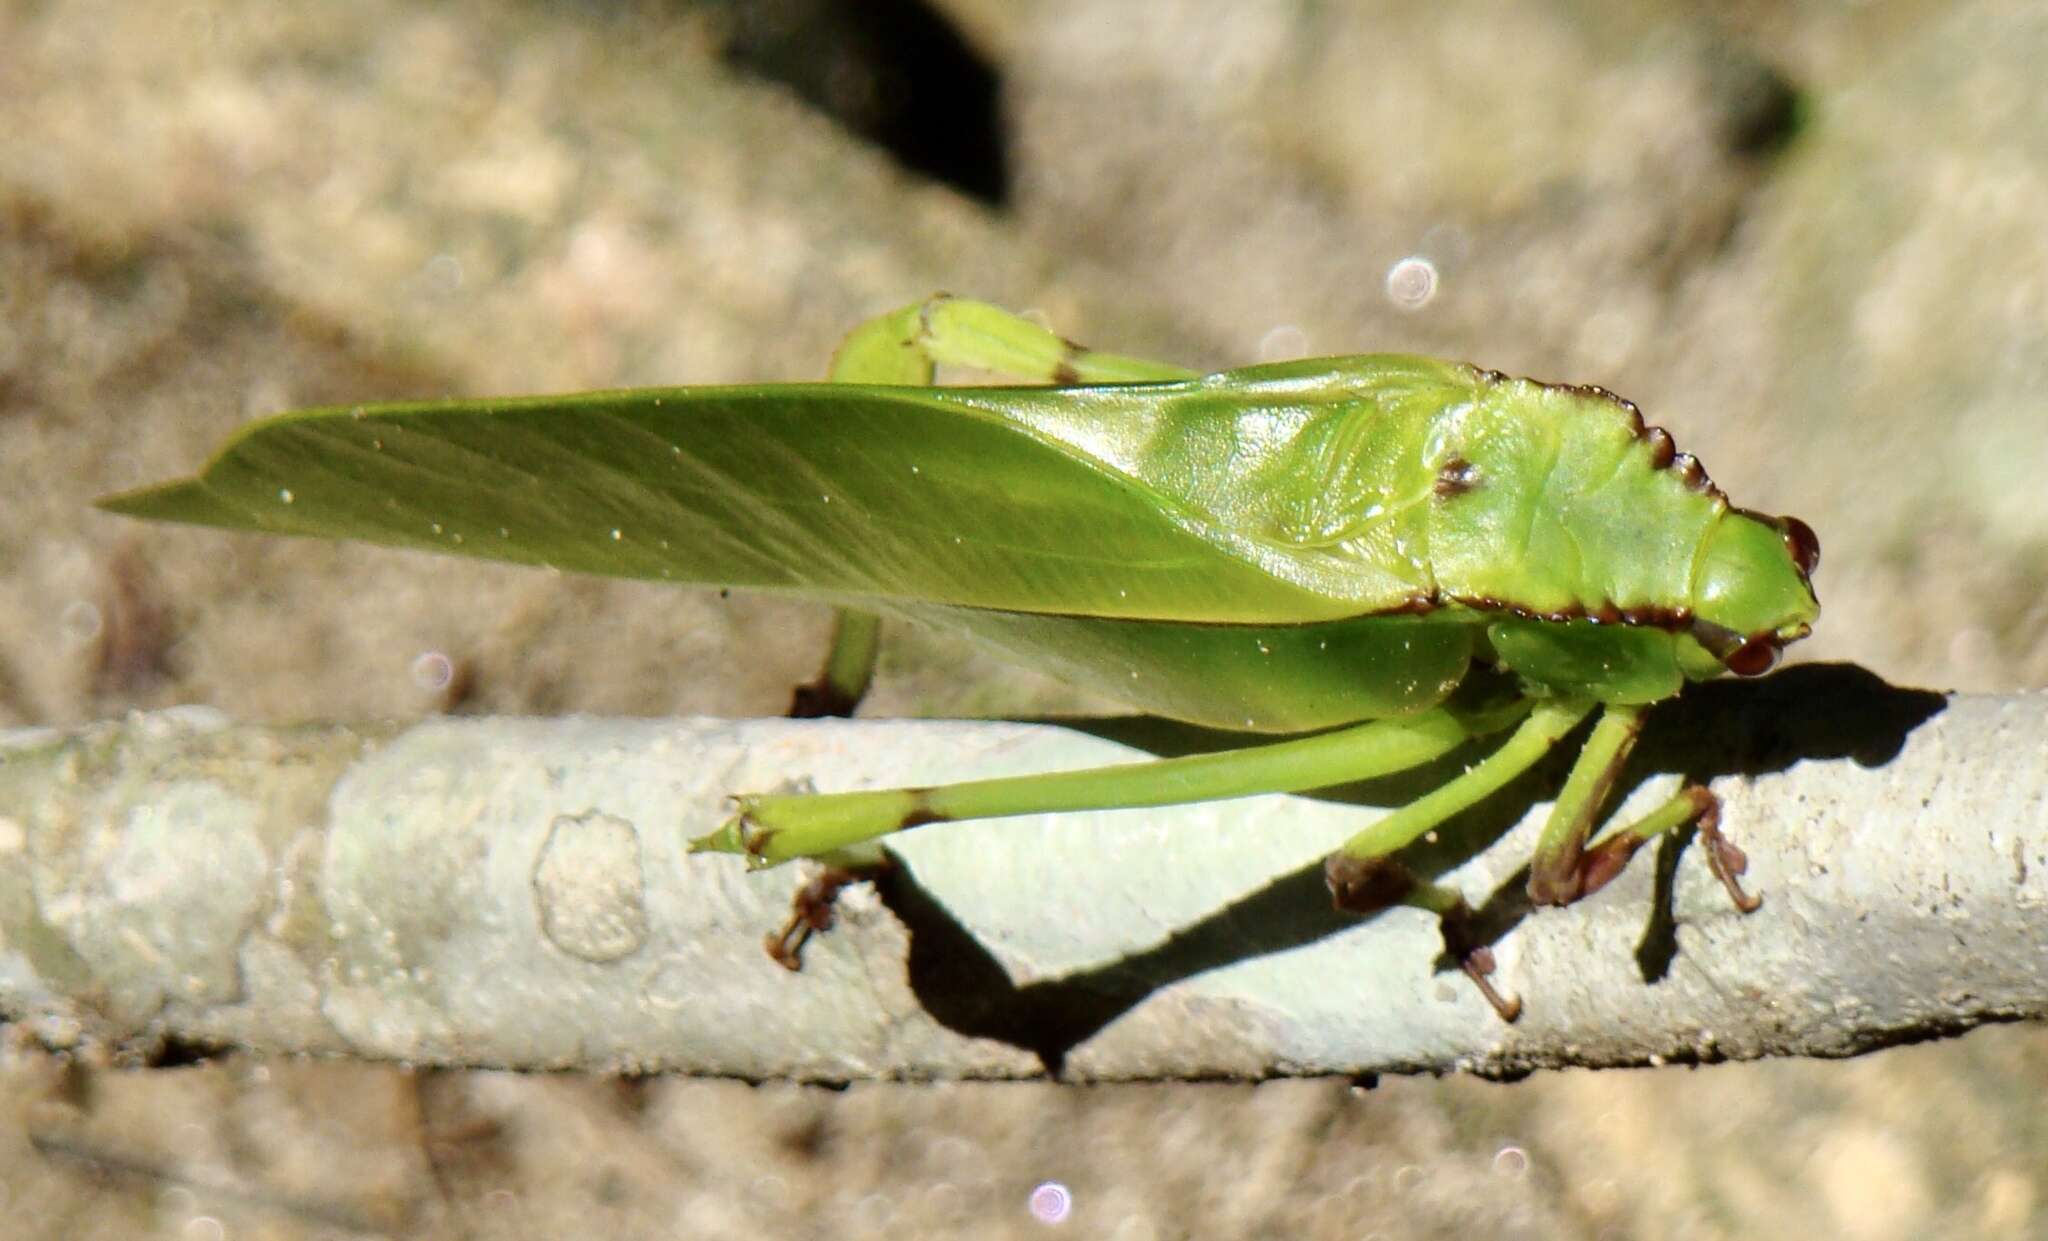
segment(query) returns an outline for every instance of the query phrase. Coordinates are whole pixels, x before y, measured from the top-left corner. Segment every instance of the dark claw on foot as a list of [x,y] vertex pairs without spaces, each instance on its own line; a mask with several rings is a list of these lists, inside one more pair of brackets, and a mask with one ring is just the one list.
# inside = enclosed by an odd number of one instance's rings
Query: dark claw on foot
[[791,916],[780,931],[764,937],[764,947],[769,957],[791,972],[801,971],[801,949],[813,934],[830,929],[835,922],[835,902],[840,891],[848,885],[871,877],[870,873],[841,868],[828,868],[797,891],[793,898]]
[[801,925],[793,917],[779,933],[770,933],[763,938],[764,948],[770,958],[790,972],[799,972],[802,967],[800,951],[812,932],[811,928]]
[[1489,947],[1477,947],[1463,954],[1460,960],[1462,970],[1473,982],[1504,1022],[1514,1023],[1522,1010],[1520,998],[1505,996],[1493,986],[1489,976],[1495,971],[1495,961]]
[[1497,965],[1490,946],[1476,942],[1475,916],[1470,907],[1461,900],[1442,914],[1442,932],[1447,952],[1457,958],[1461,969],[1503,1021],[1509,1023],[1516,1021],[1523,1009],[1519,997],[1506,996],[1493,985],[1491,978]]
[[1453,890],[1420,883],[1405,865],[1389,857],[1357,858],[1337,852],[1325,860],[1325,877],[1336,909],[1364,916],[1405,901],[1437,912],[1447,953],[1458,960],[1462,970],[1504,1022],[1515,1022],[1522,1009],[1520,998],[1505,996],[1490,982],[1496,963],[1489,947],[1475,943],[1474,912]]
[[1717,798],[1702,813],[1699,820],[1698,832],[1710,869],[1723,886],[1739,911],[1746,914],[1755,912],[1763,903],[1761,897],[1749,895],[1741,886],[1738,878],[1747,868],[1746,854],[1721,834],[1719,827],[1719,804]]

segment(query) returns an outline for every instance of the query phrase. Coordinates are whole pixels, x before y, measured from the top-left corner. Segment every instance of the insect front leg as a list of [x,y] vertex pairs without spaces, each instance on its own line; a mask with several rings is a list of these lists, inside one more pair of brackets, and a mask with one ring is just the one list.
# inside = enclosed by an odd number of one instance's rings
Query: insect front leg
[[1473,938],[1470,906],[1455,889],[1422,880],[1392,855],[1430,830],[1496,792],[1531,767],[1592,711],[1592,703],[1557,698],[1537,704],[1506,742],[1491,755],[1456,778],[1390,814],[1354,836],[1327,859],[1324,874],[1338,909],[1361,914],[1376,912],[1393,904],[1411,904],[1439,915],[1447,948],[1504,1021],[1515,1021],[1521,1007],[1518,999],[1502,996],[1489,980],[1494,967],[1491,951]]
[[1636,850],[1656,836],[1696,820],[1710,867],[1741,912],[1753,912],[1762,902],[1741,889],[1738,877],[1747,867],[1746,856],[1719,832],[1719,803],[1709,789],[1689,786],[1634,823],[1604,832],[1589,847],[1586,843],[1601,807],[1608,797],[1642,728],[1644,707],[1609,706],[1581,753],[1551,813],[1532,860],[1528,894],[1538,904],[1565,905],[1593,894],[1621,873]]
[[873,613],[849,609],[837,609],[831,648],[819,677],[795,688],[787,717],[799,719],[851,717],[872,682],[879,646],[881,618]]
[[[1107,384],[1170,380],[1191,377],[1195,372],[1170,364],[1091,350],[1026,318],[988,303],[941,294],[867,321],[850,332],[835,354],[828,379],[843,383],[930,385],[941,363],[1054,384]],[[831,650],[819,678],[796,688],[788,714],[795,719],[852,715],[871,682],[879,643],[879,618],[867,612],[839,611]]]

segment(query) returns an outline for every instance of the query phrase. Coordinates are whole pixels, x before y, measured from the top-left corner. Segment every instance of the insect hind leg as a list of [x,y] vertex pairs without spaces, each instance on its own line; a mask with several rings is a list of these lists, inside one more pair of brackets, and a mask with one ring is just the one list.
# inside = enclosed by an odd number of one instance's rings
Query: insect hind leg
[[830,378],[837,382],[931,385],[937,365],[954,365],[1052,384],[1105,384],[1167,381],[1192,377],[1196,372],[1171,364],[1090,350],[1023,316],[986,302],[940,294],[868,321],[849,334],[835,356]]
[[[852,330],[835,353],[828,379],[841,383],[931,385],[941,363],[1050,383],[1099,384],[1169,380],[1190,377],[1194,372],[1166,363],[1094,351],[1058,335],[1031,320],[988,303],[941,294],[870,320]],[[792,719],[852,715],[871,683],[877,654],[879,619],[868,612],[839,611],[832,647],[819,677],[796,688],[788,714]]]
[[789,919],[764,941],[769,955],[787,969],[799,969],[799,952],[814,934],[832,927],[836,895],[848,884],[873,877],[891,862],[875,839],[904,828],[961,820],[1074,810],[1155,806],[1281,791],[1323,788],[1415,767],[1451,752],[1470,738],[1504,728],[1527,709],[1517,702],[1464,713],[1438,708],[1404,719],[1373,721],[1333,732],[1246,748],[1099,768],[933,786],[830,794],[770,794],[738,797],[739,813],[715,831],[690,842],[690,850],[740,853],[758,867],[805,856],[825,862],[827,869],[797,891]]

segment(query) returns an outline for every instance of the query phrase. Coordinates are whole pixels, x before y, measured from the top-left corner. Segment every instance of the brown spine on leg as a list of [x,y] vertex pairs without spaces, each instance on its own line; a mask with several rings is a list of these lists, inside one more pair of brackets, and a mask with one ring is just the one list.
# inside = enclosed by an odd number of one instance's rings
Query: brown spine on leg
[[1583,899],[1602,889],[1625,869],[1629,861],[1646,841],[1641,837],[1623,834],[1611,837],[1588,850],[1581,859],[1578,890],[1572,900]]

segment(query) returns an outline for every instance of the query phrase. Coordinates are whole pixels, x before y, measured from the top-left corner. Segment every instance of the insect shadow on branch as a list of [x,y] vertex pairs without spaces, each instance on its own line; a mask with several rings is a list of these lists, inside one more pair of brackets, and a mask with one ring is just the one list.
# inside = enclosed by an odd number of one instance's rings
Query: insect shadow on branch
[[[956,1033],[1002,1041],[1035,1053],[1054,1077],[1072,1050],[1163,987],[1253,958],[1293,950],[1355,929],[1361,920],[1325,900],[1323,867],[1314,864],[1274,878],[1150,946],[1057,978],[1017,985],[985,946],[899,861],[876,876],[883,903],[910,930],[909,981],[927,1012]],[[1945,708],[1946,695],[1894,686],[1855,664],[1799,665],[1754,682],[1715,682],[1656,712],[1616,786],[1621,795],[1646,778],[1676,773],[1699,783],[1724,777],[1755,778],[1810,761],[1850,760],[1874,769],[1892,761],[1915,729]],[[1529,801],[1556,791],[1568,767],[1556,755],[1507,790],[1446,826],[1436,841],[1418,841],[1401,856],[1416,873],[1433,877],[1466,862],[1521,818]],[[1214,733],[1147,717],[1061,720],[1057,723],[1165,756],[1202,751],[1224,740]],[[1675,833],[1660,855],[1655,897],[1647,911],[1636,960],[1646,986],[1662,980],[1674,950],[1671,876],[1687,839]],[[1496,943],[1532,912],[1526,865],[1500,883],[1474,910],[1470,931],[1479,945]],[[1462,762],[1455,754],[1429,768],[1313,795],[1365,806],[1399,805]],[[1434,968],[1457,970],[1460,962],[1447,951]]]

